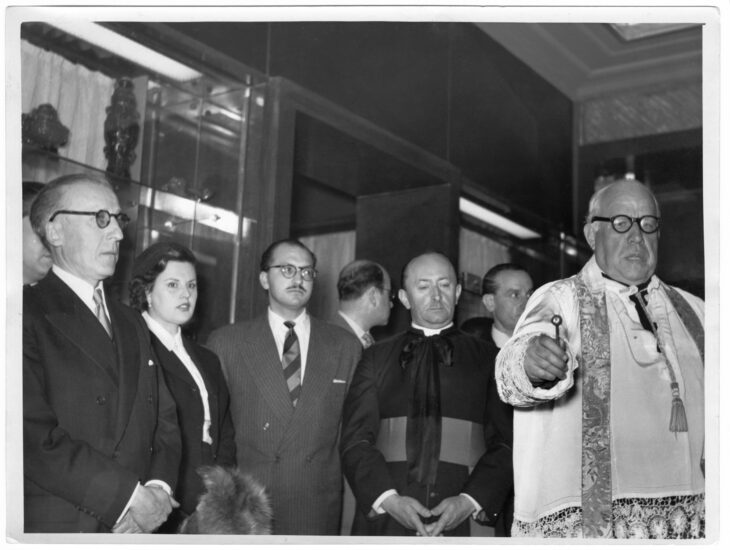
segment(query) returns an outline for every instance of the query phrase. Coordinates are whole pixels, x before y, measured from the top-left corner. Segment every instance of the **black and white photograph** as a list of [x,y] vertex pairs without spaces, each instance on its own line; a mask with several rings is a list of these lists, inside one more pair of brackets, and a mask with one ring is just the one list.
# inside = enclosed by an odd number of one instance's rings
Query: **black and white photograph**
[[730,4],[685,0],[631,6],[612,1],[597,5],[529,1],[513,6],[493,2],[376,4],[320,3],[107,5],[9,4],[5,6],[5,208],[0,216],[5,267],[5,419],[5,542],[11,544],[334,546],[510,545],[565,544],[719,544],[730,539],[724,519],[729,487],[723,476],[727,345],[722,338],[725,211],[727,204],[727,46]]

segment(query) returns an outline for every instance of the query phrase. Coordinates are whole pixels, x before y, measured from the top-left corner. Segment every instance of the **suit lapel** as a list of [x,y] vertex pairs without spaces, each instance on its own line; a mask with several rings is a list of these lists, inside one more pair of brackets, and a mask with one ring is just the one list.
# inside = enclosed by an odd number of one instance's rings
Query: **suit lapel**
[[247,365],[255,382],[263,395],[267,396],[269,405],[277,415],[286,420],[292,417],[294,410],[283,373],[274,338],[268,323],[268,319],[265,314],[252,324],[252,333],[243,346],[242,351],[241,363]]
[[114,346],[98,320],[78,296],[62,281],[51,271],[48,275],[39,285],[39,289],[46,295],[42,298],[46,301],[46,317],[51,324],[93,362],[118,385],[117,367],[114,354],[110,352]]
[[[184,381],[187,385],[196,387],[195,381],[183,363],[173,351],[167,349],[157,337],[153,333],[149,333],[151,338],[154,350],[158,358],[163,369],[171,375]],[[191,353],[187,346],[185,346],[188,353],[197,365],[197,361]]]
[[[119,377],[119,404],[116,429],[117,441],[121,439],[127,426],[129,418],[137,392],[140,372],[141,352],[141,343],[149,340],[149,334],[143,326],[141,320],[138,324],[132,317],[132,310],[125,311],[123,306],[113,300],[107,300],[107,307],[109,312],[116,345]],[[150,369],[153,365],[144,365]]]

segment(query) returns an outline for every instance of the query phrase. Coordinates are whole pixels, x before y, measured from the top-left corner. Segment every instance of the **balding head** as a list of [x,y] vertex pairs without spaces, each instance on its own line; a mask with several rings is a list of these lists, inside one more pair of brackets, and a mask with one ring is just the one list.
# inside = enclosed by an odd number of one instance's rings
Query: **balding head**
[[[647,233],[642,230],[637,219],[647,216],[659,217],[659,205],[653,193],[643,184],[635,180],[621,180],[612,183],[595,193],[589,204],[589,214],[584,227],[584,234],[595,255],[596,261],[603,272],[612,278],[626,284],[639,284],[645,282],[653,275],[656,268],[659,232]],[[619,215],[628,216],[632,221],[630,228],[624,233],[617,232],[609,220],[592,221],[597,217],[604,218],[612,218]]]
[[457,302],[461,292],[461,287],[458,283],[455,269],[447,257],[440,253],[430,252],[416,257],[409,261],[403,271],[403,288],[399,292],[399,299],[406,308],[410,310],[413,323],[425,328],[436,329],[447,326],[453,319]]

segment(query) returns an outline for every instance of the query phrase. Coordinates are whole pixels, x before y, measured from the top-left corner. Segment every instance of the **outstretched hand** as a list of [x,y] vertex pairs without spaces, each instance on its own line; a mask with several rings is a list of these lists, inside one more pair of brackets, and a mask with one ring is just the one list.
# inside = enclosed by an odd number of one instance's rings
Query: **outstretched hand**
[[383,509],[399,523],[406,528],[414,530],[421,536],[430,536],[420,517],[431,517],[431,512],[415,499],[411,497],[397,495],[393,494],[386,498],[381,505]]
[[552,338],[547,335],[543,334],[530,341],[527,347],[523,365],[526,374],[533,386],[537,386],[566,378],[568,356],[563,347]]
[[441,501],[437,506],[430,510],[431,516],[438,516],[438,520],[426,526],[426,531],[429,536],[438,536],[444,531],[448,531],[454,529],[465,520],[475,511],[474,504],[466,497],[461,494],[456,496],[448,497]]

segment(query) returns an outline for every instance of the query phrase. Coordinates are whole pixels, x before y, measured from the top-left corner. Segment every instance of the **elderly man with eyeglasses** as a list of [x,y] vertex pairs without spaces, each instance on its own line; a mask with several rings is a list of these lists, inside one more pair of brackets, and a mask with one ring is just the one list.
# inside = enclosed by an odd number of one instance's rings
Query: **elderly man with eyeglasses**
[[79,174],[60,177],[43,186],[29,212],[33,228],[49,251],[53,262],[50,272],[38,284],[24,288],[23,323],[23,390],[24,532],[110,532],[127,533],[150,532],[157,528],[177,505],[172,492],[176,483],[181,444],[174,404],[154,358],[144,322],[136,312],[107,296],[102,282],[114,273],[124,228],[130,219],[121,210],[117,197],[108,181],[94,176]]
[[362,348],[358,339],[345,329],[314,318],[306,311],[317,273],[315,255],[297,239],[285,239],[271,244],[261,256],[259,282],[268,295],[268,311],[255,319],[220,328],[211,334],[208,344],[219,356],[230,389],[232,419],[234,424],[237,460],[240,468],[250,473],[266,487],[273,509],[273,535],[337,535],[339,531],[343,485],[338,447],[343,402]]
[[514,455],[515,501],[513,536],[671,539],[704,537],[704,305],[702,300],[661,281],[655,274],[660,226],[659,205],[650,190],[636,180],[623,179],[598,190],[591,199],[583,233],[595,254],[576,276],[542,286],[532,295],[513,335],[498,356],[496,374],[501,398],[514,406]]

